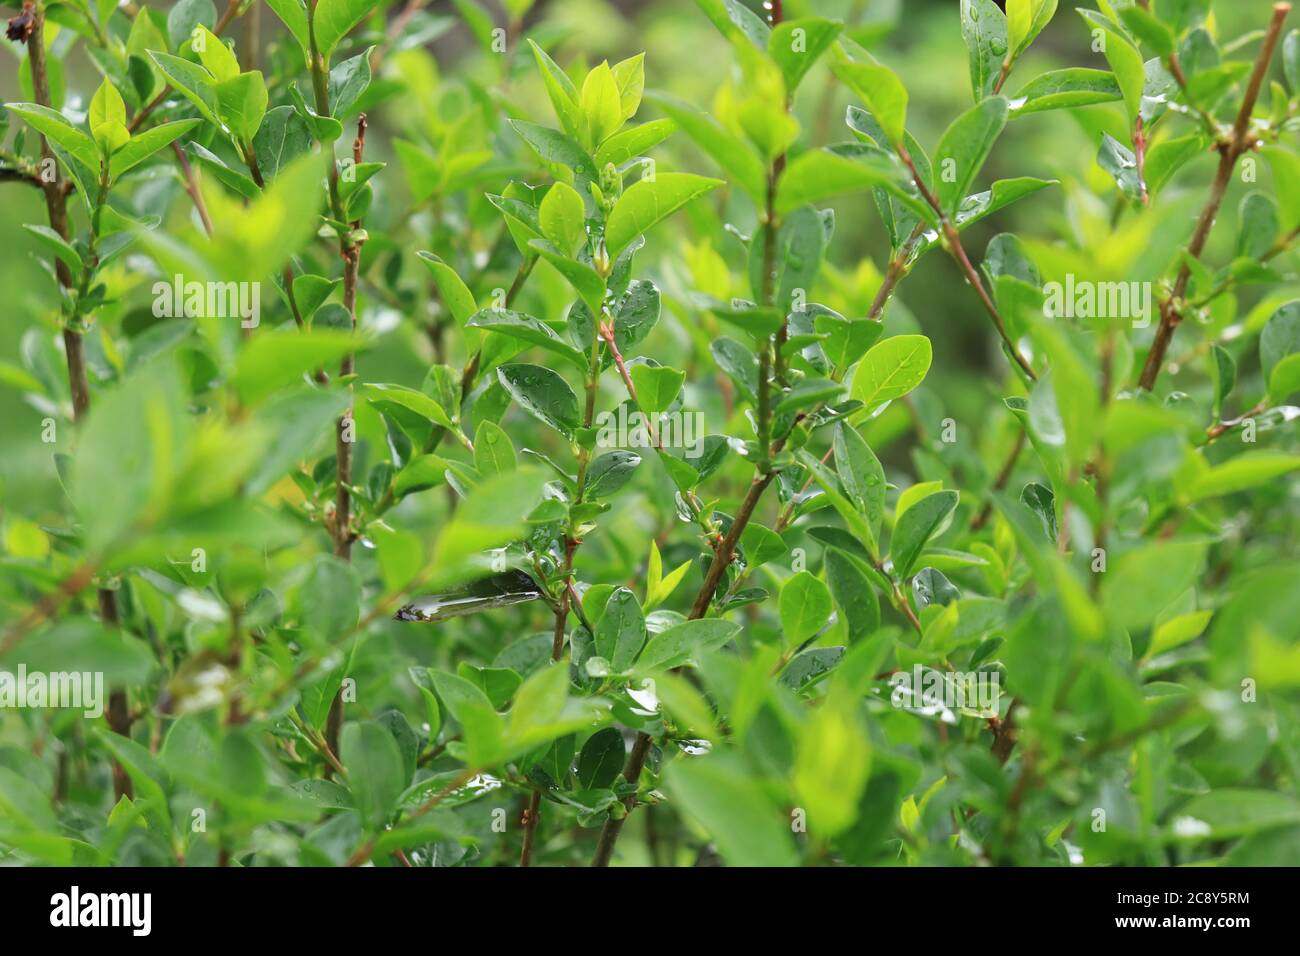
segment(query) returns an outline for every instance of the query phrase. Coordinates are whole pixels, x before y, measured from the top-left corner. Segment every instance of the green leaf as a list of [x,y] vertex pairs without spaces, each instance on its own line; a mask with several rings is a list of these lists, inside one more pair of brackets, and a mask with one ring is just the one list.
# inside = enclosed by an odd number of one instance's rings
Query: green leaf
[[268,105],[268,93],[261,73],[256,70],[216,84],[217,110],[220,119],[240,141],[247,142],[252,140],[260,126]]
[[720,32],[740,50],[742,42],[762,51],[766,51],[770,30],[765,20],[739,0],[697,0],[697,4]]
[[887,137],[891,145],[896,147],[904,142],[908,94],[901,80],[891,69],[874,62],[856,62],[840,56],[833,65],[834,74],[856,95],[866,104],[868,109]]
[[80,254],[56,232],[48,226],[31,224],[23,224],[22,228],[35,237],[46,251],[51,253],[63,261],[73,269],[78,271],[82,269],[83,265]]
[[430,252],[421,251],[417,254],[432,274],[443,302],[459,325],[465,326],[478,309],[473,295],[456,272],[439,257]]
[[370,62],[371,54],[374,48],[370,47],[363,52],[342,62],[331,68],[328,80],[328,93],[332,114],[336,117],[345,117],[368,89],[372,78]]
[[649,414],[654,414],[665,411],[670,407],[680,392],[685,379],[685,372],[662,366],[652,366],[644,364],[631,366],[629,373],[636,388],[637,400],[642,410]]
[[431,671],[431,677],[438,696],[445,708],[461,725],[467,749],[467,757],[474,766],[483,766],[494,761],[503,752],[504,723],[481,688],[463,677],[439,671]]
[[1268,385],[1269,396],[1274,401],[1280,403],[1295,393],[1300,390],[1300,353],[1294,353],[1287,356],[1276,364],[1269,376]]
[[639,53],[614,65],[611,69],[619,91],[622,120],[627,121],[635,116],[639,108],[645,87],[644,53]]
[[1040,74],[1022,87],[1009,102],[1012,118],[1055,109],[1069,109],[1122,99],[1123,94],[1113,72],[1084,68],[1068,68]]
[[837,550],[827,548],[824,558],[827,580],[836,603],[843,613],[851,642],[861,640],[873,634],[880,626],[881,613],[878,599],[870,581],[854,561]]
[[1030,400],[1030,415],[1034,415],[1037,404],[1048,387],[1052,390],[1057,417],[1064,431],[1064,446],[1072,462],[1082,465],[1090,453],[1096,435],[1100,427],[1101,413],[1098,391],[1094,385],[1094,374],[1076,346],[1057,323],[1035,322],[1033,330],[1035,344],[1049,357],[1050,371],[1041,377],[1034,387]]
[[538,210],[538,216],[543,235],[566,256],[571,256],[586,236],[586,220],[584,203],[577,191],[563,182],[556,182],[547,192]]
[[1009,55],[1012,59],[1018,58],[1050,22],[1058,7],[1058,0],[1007,0],[1006,8]]
[[672,119],[660,119],[629,128],[615,134],[605,141],[596,152],[595,159],[597,167],[602,169],[608,165],[622,166],[636,158],[643,156],[653,148],[667,139],[678,129],[677,124]]
[[1266,381],[1270,378],[1276,366],[1286,357],[1300,351],[1300,299],[1285,304],[1275,310],[1267,320],[1260,335],[1259,348],[1260,361]]
[[[1204,153],[1205,142],[1201,133],[1197,132],[1183,136],[1164,140],[1152,146],[1146,158],[1145,171],[1149,195],[1155,195],[1164,187],[1178,170],[1188,162]],[[1300,173],[1300,161],[1296,170]]]
[[1136,155],[1108,134],[1103,133],[1103,140],[1097,158],[1097,163],[1113,177],[1122,194],[1131,202],[1139,204],[1142,200],[1142,183]]
[[562,664],[548,662],[528,677],[516,692],[509,720],[510,737],[517,740],[544,729],[562,717],[568,697],[569,683],[568,668]]
[[1195,477],[1186,488],[1186,494],[1189,501],[1196,501],[1252,489],[1300,468],[1300,456],[1271,451],[1261,451],[1244,454],[1206,470]]
[[364,825],[371,830],[381,829],[387,822],[406,784],[402,758],[395,738],[385,727],[374,721],[346,723],[340,736],[339,757],[348,774],[348,783]]
[[199,54],[200,61],[217,82],[233,79],[240,75],[240,66],[234,54],[228,46],[205,26],[198,26],[191,36],[192,46]]
[[432,584],[437,587],[446,587],[485,576],[492,568],[492,560],[485,552],[503,547],[524,537],[527,531],[527,517],[540,502],[546,474],[535,468],[518,468],[483,479],[462,499],[450,522],[444,525],[435,546],[435,570]]
[[653,94],[652,101],[663,111],[756,202],[762,201],[766,192],[766,172],[763,161],[752,146],[723,127],[717,120],[683,101],[664,94]]
[[1146,83],[1146,69],[1142,55],[1113,22],[1095,11],[1083,9],[1077,10],[1092,29],[1102,31],[1104,42],[1103,53],[1113,72],[1123,95],[1131,125],[1140,114],[1142,94]]
[[202,117],[220,128],[222,124],[218,117],[218,100],[215,83],[210,74],[202,67],[176,56],[161,51],[149,51],[149,55],[171,84],[195,106]]
[[588,73],[579,95],[578,104],[583,116],[586,132],[585,143],[590,151],[603,143],[623,125],[622,103],[618,84],[607,62],[603,62]]
[[[108,135],[106,128],[124,128],[127,120],[124,101],[115,86],[105,77],[92,98],[87,116],[87,121],[94,138],[103,145]],[[114,143],[107,151],[111,152],[122,143]]]
[[573,141],[582,137],[584,128],[583,116],[578,106],[578,91],[567,75],[536,42],[529,38],[528,42],[532,50],[552,105],[568,137]]
[[1174,813],[1174,822],[1189,819],[1207,825],[1208,833],[1196,828],[1197,835],[1203,839],[1222,840],[1300,823],[1300,802],[1291,795],[1270,790],[1254,790],[1227,788],[1214,790],[1195,796]]
[[532,316],[523,313],[505,309],[489,308],[477,312],[466,322],[466,327],[484,329],[539,346],[566,360],[580,371],[585,372],[588,365],[587,356],[565,341],[549,326]]
[[586,151],[570,137],[558,131],[520,120],[511,120],[510,124],[524,141],[545,161],[559,164],[573,170],[580,177],[594,181],[600,178]]
[[957,506],[959,499],[958,493],[954,491],[938,491],[919,500],[900,515],[896,524],[890,548],[890,553],[896,575],[900,578],[906,578],[910,573],[927,542]]
[[790,551],[780,535],[755,521],[749,521],[741,535],[741,547],[744,555],[746,567],[752,569],[784,556]]
[[850,828],[858,818],[858,804],[870,772],[871,748],[865,729],[856,715],[856,708],[840,700],[826,702],[814,710],[799,732],[798,747],[792,781],[794,792],[808,814],[809,825],[828,836],[835,836]]
[[608,661],[613,672],[623,672],[631,668],[646,641],[646,628],[643,613],[632,590],[620,587],[613,592],[607,602],[594,634],[596,655]]
[[1215,392],[1214,409],[1216,417],[1220,415],[1224,401],[1231,393],[1236,383],[1237,373],[1236,363],[1231,354],[1215,343],[1211,350],[1211,370],[1215,385]]
[[967,47],[972,91],[977,103],[991,95],[999,77],[1009,44],[1007,16],[993,0],[960,0],[961,33]]
[[216,10],[212,0],[178,0],[167,13],[167,37],[170,48],[177,49],[192,37],[196,26],[201,25],[210,28],[215,25],[217,17]]
[[606,227],[605,240],[610,258],[616,257],[638,237],[691,201],[723,184],[721,180],[682,173],[661,173],[652,180],[641,180],[631,186],[620,198],[609,216]]
[[374,405],[382,409],[386,406],[404,409],[433,424],[453,432],[457,431],[455,422],[448,412],[438,401],[421,391],[404,386],[393,384],[368,383],[364,386],[366,398]]
[[553,266],[571,283],[589,310],[594,314],[600,312],[606,291],[606,282],[592,267],[584,263],[571,259],[544,239],[536,239],[529,242],[529,250],[544,259]]
[[[136,685],[144,683],[157,666],[147,644],[116,629],[110,629],[98,622],[82,617],[64,617],[40,633],[38,638],[23,643],[3,657],[4,669],[13,673],[21,663],[29,674],[43,673],[54,674],[67,672],[71,668],[78,672],[101,675],[105,685],[113,686]],[[92,708],[94,688],[88,684],[82,684],[82,711],[93,718],[100,716]],[[100,709],[107,704],[107,700],[97,700]]]
[[700,759],[673,761],[664,772],[669,795],[706,830],[726,862],[732,866],[796,866],[799,860],[786,815],[773,803],[764,786],[745,771],[730,754],[714,754]]
[[808,71],[831,46],[842,30],[842,24],[819,17],[805,17],[797,19],[784,21],[771,30],[767,45],[768,53],[781,69],[788,94],[792,97]]
[[871,555],[876,553],[876,536],[867,520],[841,491],[836,480],[822,465],[818,458],[801,448],[796,453],[798,460],[808,471],[830,501],[835,510],[844,520],[852,534]]
[[355,626],[360,616],[361,584],[359,575],[351,565],[331,555],[319,555],[315,560],[303,585],[301,597],[303,612],[302,623],[307,636],[313,641],[331,643]]
[[870,527],[874,536],[878,537],[883,520],[886,485],[883,467],[869,446],[856,430],[843,422],[836,426],[833,445],[836,471],[845,494]]
[[879,342],[869,350],[857,368],[852,382],[851,397],[862,402],[867,411],[907,394],[924,380],[932,361],[932,349],[929,339],[921,335],[908,334],[890,337]]
[[308,55],[310,47],[307,11],[303,0],[267,0],[268,4],[298,42],[305,59]]
[[351,334],[332,331],[317,331],[310,333],[264,333],[249,340],[238,356],[233,383],[244,404],[254,405],[266,399],[279,389],[301,380],[304,375],[324,366],[336,364],[346,355],[358,349],[359,341]]
[[626,757],[626,749],[621,732],[615,728],[609,727],[598,731],[587,739],[579,754],[577,764],[577,779],[582,789],[602,789],[610,787],[622,772]]
[[162,124],[137,134],[109,158],[110,178],[115,180],[123,174],[192,130],[201,121],[193,119]]
[[941,206],[950,217],[956,214],[1007,122],[1008,101],[1002,96],[991,96],[983,100],[955,120],[943,134],[934,158],[935,192]]
[[500,383],[517,403],[525,410],[566,437],[571,439],[580,422],[577,397],[564,379],[551,369],[541,366],[526,364],[507,364],[499,367],[497,373]]
[[1278,146],[1268,146],[1260,150],[1272,166],[1274,186],[1278,197],[1279,210],[1283,218],[1283,229],[1290,231],[1300,227],[1300,157],[1291,150]]
[[493,422],[485,420],[479,423],[474,439],[474,463],[481,475],[488,476],[514,470],[517,466],[517,458],[513,444],[506,432]]
[[637,346],[648,336],[658,322],[661,311],[661,297],[658,289],[651,281],[638,279],[630,282],[626,290],[613,305],[615,342],[620,352],[626,357],[632,355]]
[[5,105],[6,111],[16,114],[25,120],[29,126],[66,151],[93,172],[98,170],[100,161],[99,152],[93,140],[70,123],[59,113],[49,108],[32,103],[9,103]]
[[700,654],[721,648],[739,633],[740,627],[736,623],[718,619],[688,620],[668,628],[650,637],[636,662],[639,671],[668,670],[683,666]]
[[1167,606],[1195,582],[1204,562],[1206,547],[1203,543],[1174,541],[1145,544],[1118,556],[1107,569],[1101,583],[1102,604],[1108,614],[1119,626],[1132,629],[1148,625]]
[[641,456],[631,451],[616,450],[600,455],[591,465],[588,472],[587,496],[592,500],[597,500],[611,496],[623,487],[633,476],[641,461]]
[[1149,10],[1139,7],[1131,7],[1118,11],[1119,19],[1140,41],[1147,44],[1161,57],[1167,57],[1175,51],[1176,38],[1173,30]]
[[877,187],[885,188],[893,192],[901,192],[904,180],[901,168],[892,158],[877,151],[867,152],[855,158],[822,148],[803,153],[790,164],[779,185],[777,203],[778,214],[783,215],[805,204],[815,204],[836,196]]
[[312,22],[318,49],[321,55],[327,62],[338,44],[359,22],[380,5],[378,0],[318,0]]
[[817,633],[829,619],[832,609],[831,594],[825,583],[807,570],[795,574],[782,586],[779,602],[779,613],[786,647],[796,647]]

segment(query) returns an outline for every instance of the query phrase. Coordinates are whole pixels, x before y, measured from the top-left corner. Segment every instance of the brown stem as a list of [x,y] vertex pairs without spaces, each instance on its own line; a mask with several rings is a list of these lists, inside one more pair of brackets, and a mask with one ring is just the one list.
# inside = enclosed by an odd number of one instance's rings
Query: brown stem
[[[1257,145],[1255,138],[1249,134],[1250,119],[1283,27],[1283,23],[1291,8],[1290,3],[1275,4],[1266,36],[1258,56],[1240,109],[1228,139],[1218,145],[1220,160],[1207,202],[1201,213],[1187,247],[1187,254],[1190,259],[1199,260],[1218,215],[1235,165],[1240,156]],[[1183,319],[1184,299],[1191,276],[1191,266],[1188,259],[1184,259],[1176,278],[1172,292],[1161,304],[1161,319],[1139,380],[1139,387],[1148,392],[1153,389],[1176,329]]]
[[[624,816],[609,819],[602,828],[591,864],[594,868],[608,866],[618,839],[627,816],[635,805],[635,796],[627,798]],[[651,737],[644,733],[638,733],[623,774],[626,781],[635,786],[639,779],[651,746]]]
[[213,233],[213,225],[199,186],[197,176],[183,151],[174,140],[171,147],[181,168],[186,192],[190,197],[199,215],[205,231],[210,238]]
[[1144,206],[1150,206],[1150,197],[1147,184],[1145,170],[1146,161],[1147,141],[1142,117],[1138,116],[1135,122],[1134,135],[1135,155],[1141,200]]
[[[69,324],[64,324],[63,337],[75,423],[81,423],[89,411],[90,397],[82,333]],[[44,39],[45,6],[38,3],[33,10],[34,22],[27,43],[33,90],[37,103],[52,109]],[[43,188],[50,227],[67,242],[70,238],[65,192],[60,182],[60,174],[45,136],[40,136],[43,164],[55,168],[55,175]],[[123,736],[130,736],[130,723],[125,691],[111,690],[107,717],[110,729]],[[116,593],[108,589],[100,589],[97,594],[102,623],[115,628],[119,622]],[[116,799],[132,795],[131,781],[124,768],[115,759],[111,765]],[[73,287],[72,270],[60,259],[56,259],[56,276],[65,290]],[[70,598],[72,592],[63,591]]]
[[[481,771],[474,769],[467,769],[460,774],[418,808],[409,815],[408,819],[415,819],[429,812],[451,794],[464,786]],[[377,837],[372,837],[355,852],[348,860],[345,865],[349,867],[361,866],[370,859],[377,841]]]
[[899,144],[897,148],[900,158],[907,167],[917,188],[939,218],[940,225],[950,253],[964,273],[967,281],[975,290],[1010,355],[1023,371],[1030,381],[1036,381],[1036,375],[1030,365],[1019,352],[1009,337],[1004,321],[964,249],[958,232],[948,218],[937,197],[925,182],[905,146]]
[[[552,662],[559,662],[562,656],[567,619],[571,609],[577,610],[582,620],[581,605],[570,579],[574,566],[574,558],[582,539],[575,537],[571,520],[564,536],[565,559],[561,575],[565,585],[555,610],[552,654]],[[600,343],[608,330],[608,345],[617,352],[613,339],[612,326],[605,323],[602,317],[597,319],[599,334],[594,335],[588,361],[583,428],[589,429],[593,420],[601,368]],[[524,867],[530,866],[535,839],[535,833],[540,807],[540,793],[534,793],[523,818],[524,835],[519,866]],[[590,457],[590,450],[584,446],[579,453],[574,505],[581,503],[585,495]],[[512,291],[522,283],[522,278],[526,275],[522,267]]]
[[[739,540],[765,490],[777,476],[770,466],[774,449],[771,433],[770,383],[772,342],[770,338],[762,343],[759,360],[757,403],[759,458],[757,472],[727,534],[716,548],[702,586],[694,602],[688,619],[700,619],[706,615],[726,568],[730,565]],[[776,202],[780,179],[785,169],[786,158],[784,154],[774,160],[767,176],[766,205],[762,221],[763,233],[763,269],[760,302],[766,306],[772,305],[775,298],[774,278],[776,249],[779,232]],[[608,865],[626,817],[626,812],[623,817],[607,819],[602,829],[591,865],[601,867]],[[634,785],[638,780],[652,741],[648,734],[639,731],[624,772],[624,778]],[[776,338],[776,367],[778,378],[782,373],[781,345],[788,337],[788,324],[784,320]],[[776,27],[784,21],[783,0],[768,0],[771,26]],[[635,795],[626,801],[625,808],[629,814],[636,804]],[[784,109],[791,109],[788,98]]]
[[1206,429],[1205,444],[1211,443],[1237,427],[1248,419],[1256,417],[1266,411],[1270,406],[1269,400],[1265,398],[1235,419],[1222,421],[1215,424]]
[[1003,61],[999,75],[992,90],[992,94],[996,96],[1000,93],[1006,81],[1009,76],[1014,63],[1009,52],[1007,56]]
[[[352,539],[350,505],[350,487],[352,479],[353,409],[351,404],[337,422],[336,459],[335,555],[345,560],[350,560]],[[343,305],[350,318],[352,331],[357,330],[356,298],[361,247],[351,236],[341,237],[341,253],[344,263],[343,290]],[[364,113],[358,117],[357,134],[353,144],[353,162],[359,164],[363,158],[367,125],[367,119]],[[355,356],[349,352],[341,362],[339,377],[345,378],[353,374],[355,367]]]
[[0,657],[8,653],[39,624],[52,618],[66,603],[74,598],[93,583],[99,567],[88,561],[76,567],[53,591],[45,594],[23,618],[9,628],[0,639]]

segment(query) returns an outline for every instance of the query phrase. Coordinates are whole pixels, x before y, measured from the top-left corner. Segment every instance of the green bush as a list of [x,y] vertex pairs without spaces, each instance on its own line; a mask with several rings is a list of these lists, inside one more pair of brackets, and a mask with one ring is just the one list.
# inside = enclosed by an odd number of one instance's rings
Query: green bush
[[1300,265],[1300,33],[1286,30],[1287,4],[1114,0],[1069,13],[1052,0],[901,4],[661,0],[628,19],[599,0],[387,4],[378,0],[180,0],[172,6],[32,0],[9,23],[19,70],[0,118],[9,326],[0,336],[6,434],[0,582],[0,861],[73,865],[529,865],[1261,864],[1300,860],[1299,409]]

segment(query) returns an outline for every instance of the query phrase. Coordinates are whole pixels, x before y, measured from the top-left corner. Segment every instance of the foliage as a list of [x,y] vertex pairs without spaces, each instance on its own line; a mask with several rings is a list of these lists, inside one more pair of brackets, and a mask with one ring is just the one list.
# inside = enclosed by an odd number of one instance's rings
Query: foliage
[[[1300,33],[1286,28],[1287,7],[1190,0],[1103,0],[1074,14],[1047,0],[961,0],[898,23],[896,4],[663,0],[677,34],[644,33],[645,53],[604,57],[642,37],[578,27],[623,22],[599,0],[560,5],[293,0],[128,4],[35,0],[10,23],[18,73],[0,116],[0,177],[16,199],[1,228],[22,267],[7,282],[22,325],[3,340],[7,428],[0,579],[0,859],[25,864],[133,865],[854,864],[1238,864],[1283,862],[1300,835],[1300,613],[1296,563],[1300,324],[1295,248],[1300,235]],[[103,675],[103,707],[14,706],[17,673]],[[902,58],[893,30],[938,46]]]

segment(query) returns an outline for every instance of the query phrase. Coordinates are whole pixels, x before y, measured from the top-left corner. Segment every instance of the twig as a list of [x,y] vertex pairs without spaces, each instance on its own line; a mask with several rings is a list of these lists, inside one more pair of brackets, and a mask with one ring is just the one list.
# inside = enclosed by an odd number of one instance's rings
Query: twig
[[1018,350],[1010,338],[1003,319],[967,255],[957,230],[949,219],[937,197],[924,181],[906,147],[899,143],[898,154],[908,169],[920,193],[939,218],[940,226],[950,253],[965,275],[967,281],[975,290],[981,302],[993,323],[1008,352],[1030,381],[1036,381],[1037,377],[1031,366]]
[[[82,332],[72,324],[76,316],[69,316],[62,331],[75,424],[83,422],[91,406]],[[33,19],[27,41],[29,63],[35,100],[41,106],[52,108],[44,40],[45,9],[39,1],[32,9]],[[50,227],[66,242],[71,239],[66,206],[66,193],[62,187],[58,167],[48,143],[42,134],[40,141],[43,163],[53,165],[56,175],[42,185]],[[106,715],[111,729],[123,736],[130,736],[130,722],[125,692],[119,689],[110,691],[109,707]],[[119,622],[116,594],[113,590],[102,588],[97,593],[103,624],[115,628]],[[133,788],[124,768],[115,759],[112,764],[115,794],[117,798],[133,796]],[[73,290],[72,270],[61,259],[56,258],[55,265],[58,280],[65,290]],[[6,643],[18,641],[23,632],[21,628],[6,638]],[[67,599],[82,588],[77,586],[75,591],[60,591]],[[88,280],[92,264],[84,267],[84,277]],[[83,565],[83,569],[93,573],[93,565]]]
[[1290,3],[1282,2],[1275,5],[1268,29],[1234,125],[1227,139],[1217,144],[1220,160],[1207,202],[1199,217],[1171,293],[1161,304],[1161,319],[1139,380],[1139,387],[1149,392],[1153,389],[1162,367],[1165,355],[1177,328],[1183,319],[1184,299],[1191,277],[1191,260],[1199,260],[1218,215],[1234,168],[1239,157],[1257,145],[1255,137],[1249,134],[1250,119],[1283,27],[1283,23],[1291,8]]

